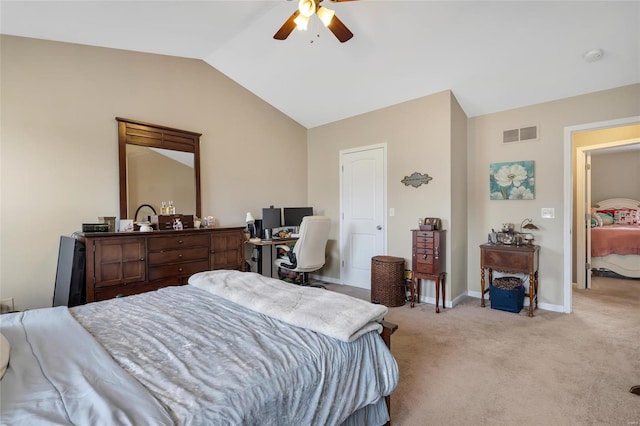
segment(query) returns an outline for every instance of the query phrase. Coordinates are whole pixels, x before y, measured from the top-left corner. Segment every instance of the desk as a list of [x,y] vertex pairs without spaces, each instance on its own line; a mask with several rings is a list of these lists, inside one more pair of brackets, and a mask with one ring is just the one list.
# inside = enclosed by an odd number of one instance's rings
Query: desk
[[254,241],[246,241],[245,243],[253,246],[258,249],[258,258],[257,265],[259,274],[270,277],[278,278],[277,270],[274,266],[274,262],[277,257],[277,250],[275,246],[280,245],[290,245],[295,242],[298,238],[292,238],[288,239],[277,239]]
[[529,316],[533,317],[534,303],[535,299],[535,309],[537,309],[538,301],[538,268],[539,246],[535,245],[525,245],[521,246],[485,243],[480,245],[481,253],[481,307],[485,307],[485,302],[484,295],[489,289],[485,289],[485,269],[489,269],[489,283],[492,284],[494,270],[506,273],[525,273],[529,275]]

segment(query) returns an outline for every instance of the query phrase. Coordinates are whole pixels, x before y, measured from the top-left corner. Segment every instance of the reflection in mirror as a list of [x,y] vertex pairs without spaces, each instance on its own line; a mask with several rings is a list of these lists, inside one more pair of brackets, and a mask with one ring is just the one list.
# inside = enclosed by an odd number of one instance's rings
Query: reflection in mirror
[[[120,219],[128,218],[135,220],[136,210],[145,205],[150,205],[158,214],[162,214],[160,203],[173,201],[176,214],[201,216],[199,139],[202,134],[183,130],[116,117],[118,124],[119,188],[120,190]],[[142,220],[151,215],[147,213],[141,218],[136,218]]]
[[161,211],[161,202],[173,201],[177,213],[188,215],[196,215],[196,207],[195,176],[194,169],[194,153],[185,152],[127,144],[126,149],[127,179],[127,217],[145,221],[150,214],[147,210],[138,212],[139,217],[135,218],[136,210],[144,204],[152,206],[159,215]]
[[[151,222],[151,215],[158,215],[154,207],[148,204],[141,204],[136,210],[134,218],[134,223]],[[139,219],[142,218],[142,220]]]

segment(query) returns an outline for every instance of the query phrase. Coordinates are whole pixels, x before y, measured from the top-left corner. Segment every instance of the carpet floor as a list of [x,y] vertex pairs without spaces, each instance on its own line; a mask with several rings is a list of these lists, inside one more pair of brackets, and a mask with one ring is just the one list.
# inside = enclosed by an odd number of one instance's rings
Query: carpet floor
[[[640,397],[630,392],[631,386],[640,385],[640,280],[625,280],[594,276],[592,290],[573,289],[573,314],[564,314],[537,309],[533,318],[528,317],[527,307],[518,314],[491,309],[487,301],[487,308],[481,308],[479,299],[468,298],[451,309],[444,309],[437,315],[432,304],[418,304],[412,309],[408,304],[390,309],[386,319],[399,325],[398,331],[392,336],[392,351],[399,365],[400,381],[391,398],[392,424],[397,425],[603,425],[640,426]],[[327,288],[369,300],[369,290],[327,283]]]

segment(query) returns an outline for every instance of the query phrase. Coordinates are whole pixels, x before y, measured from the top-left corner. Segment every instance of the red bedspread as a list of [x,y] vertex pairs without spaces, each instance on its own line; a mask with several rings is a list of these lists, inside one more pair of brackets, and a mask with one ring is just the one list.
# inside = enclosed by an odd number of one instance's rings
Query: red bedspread
[[591,228],[591,256],[599,257],[612,254],[627,255],[640,255],[640,226],[626,225],[611,225],[609,226]]

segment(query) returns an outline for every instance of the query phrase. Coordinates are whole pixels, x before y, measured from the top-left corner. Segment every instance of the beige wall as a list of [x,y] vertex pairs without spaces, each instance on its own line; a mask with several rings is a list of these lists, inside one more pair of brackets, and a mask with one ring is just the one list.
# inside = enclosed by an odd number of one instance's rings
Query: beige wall
[[0,38],[1,80],[1,246],[0,297],[14,297],[17,309],[51,306],[54,288],[59,237],[80,230],[83,222],[95,222],[99,216],[117,216],[119,211],[117,116],[201,133],[202,214],[215,216],[221,225],[243,225],[246,212],[251,210],[256,218],[263,206],[307,205],[306,129],[202,61],[8,36]]
[[[214,215],[221,225],[243,225],[246,210],[259,217],[261,206],[312,205],[318,213],[334,218],[327,265],[322,272],[330,279],[339,277],[339,150],[381,143],[387,143],[388,189],[387,206],[395,209],[395,216],[388,218],[388,253],[410,260],[411,249],[410,232],[421,216],[441,217],[448,232],[448,301],[465,292],[479,293],[479,245],[486,240],[488,231],[504,222],[516,222],[530,216],[541,229],[536,232],[536,243],[541,245],[540,296],[541,308],[563,305],[563,153],[564,127],[640,115],[640,84],[467,119],[450,91],[443,92],[308,130],[285,116],[202,61],[14,37],[1,36],[1,118],[0,143],[1,191],[0,297],[15,297],[17,309],[47,306],[51,303],[60,235],[68,235],[100,217],[118,215],[117,132],[116,115],[201,133],[203,215]],[[528,201],[490,201],[488,193],[488,167],[491,162],[533,160],[536,168],[536,199]],[[540,141],[502,145],[501,130],[539,123]],[[415,171],[429,174],[434,180],[418,188],[403,186],[401,179]],[[541,207],[555,207],[555,219],[540,219]],[[423,295],[434,296],[429,285]]]
[[[540,307],[557,308],[563,306],[563,249],[564,184],[564,131],[565,127],[616,119],[640,115],[640,84],[614,89],[511,110],[469,119],[469,137],[468,144],[469,172],[468,289],[479,293],[479,245],[487,240],[487,232],[505,222],[519,223],[525,218],[532,218],[540,230],[535,232],[536,244],[541,245],[540,260]],[[534,200],[510,201],[490,201],[488,191],[488,167],[491,162],[535,160],[536,187]],[[534,124],[540,125],[539,140],[503,145],[501,136],[503,130]],[[542,207],[555,209],[555,219],[541,219]]]
[[593,203],[610,198],[628,198],[640,200],[640,150],[635,151],[592,155],[592,167],[591,171],[592,181],[591,198]]
[[[466,117],[449,90],[440,93],[399,104],[311,129],[308,133],[309,175],[309,200],[311,205],[324,207],[323,213],[334,218],[329,249],[330,260],[322,271],[323,275],[335,280],[340,278],[339,218],[340,204],[340,184],[339,161],[341,150],[383,143],[387,144],[387,207],[395,209],[395,215],[387,217],[388,254],[405,258],[407,269],[411,264],[411,229],[417,228],[417,219],[427,217],[438,217],[442,219],[444,229],[448,230],[448,239],[453,237],[457,244],[447,244],[448,300],[451,300],[451,281],[456,292],[466,288],[464,264],[458,258],[452,259],[451,246],[457,255],[465,250],[460,249],[460,242],[467,238],[463,223],[460,228],[452,229],[452,221],[466,222],[464,204],[452,217],[452,201],[464,203],[466,191]],[[403,185],[400,180],[414,172],[426,173],[434,179],[428,183],[417,188]],[[423,296],[435,298],[435,290],[430,286],[423,286]],[[459,191],[452,196],[453,187]]]
[[452,95],[451,144],[451,225],[448,237],[451,270],[458,272],[447,277],[448,299],[456,303],[456,298],[467,293],[468,288],[466,279],[467,273],[468,195],[468,160],[467,148],[468,120],[466,115],[455,98]]

